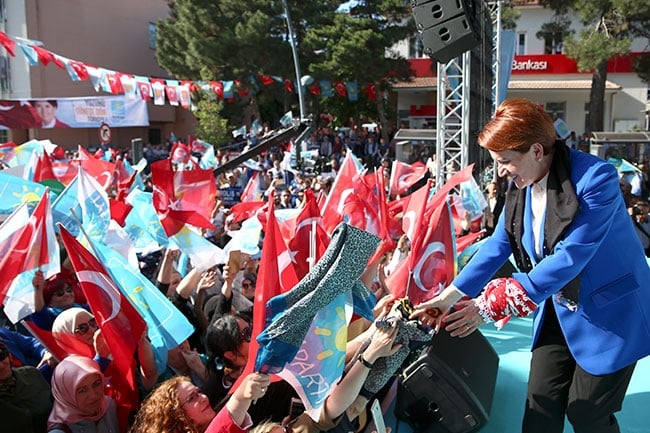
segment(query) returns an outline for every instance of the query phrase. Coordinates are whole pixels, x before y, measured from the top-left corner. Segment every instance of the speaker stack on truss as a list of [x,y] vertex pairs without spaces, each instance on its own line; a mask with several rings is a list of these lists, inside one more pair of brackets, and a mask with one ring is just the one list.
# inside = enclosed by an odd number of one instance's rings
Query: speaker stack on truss
[[440,63],[445,63],[465,52],[470,50],[479,44],[481,39],[479,30],[480,26],[477,15],[476,4],[473,0],[411,0],[414,18],[424,47],[424,52],[430,57]]

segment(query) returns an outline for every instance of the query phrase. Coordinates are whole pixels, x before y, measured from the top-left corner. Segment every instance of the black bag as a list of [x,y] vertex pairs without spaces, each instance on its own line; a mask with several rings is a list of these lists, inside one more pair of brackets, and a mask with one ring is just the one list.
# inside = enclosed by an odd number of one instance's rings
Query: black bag
[[396,417],[406,422],[418,433],[467,433],[476,431],[487,423],[491,407],[499,361],[498,356],[486,338],[477,331],[464,338],[452,337],[443,330],[434,337],[430,346],[425,349],[417,360],[404,369],[398,389],[396,405]]

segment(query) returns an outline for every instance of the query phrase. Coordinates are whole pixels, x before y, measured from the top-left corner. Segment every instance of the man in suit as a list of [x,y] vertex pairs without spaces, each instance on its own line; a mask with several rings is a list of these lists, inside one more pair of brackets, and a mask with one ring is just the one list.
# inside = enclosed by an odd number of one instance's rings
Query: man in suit
[[[442,316],[452,336],[465,337],[487,321],[495,321],[500,328],[513,315],[524,316],[534,311],[532,351],[527,397],[522,432],[562,433],[566,416],[577,433],[620,432],[614,413],[620,409],[637,360],[650,354],[650,271],[621,194],[615,167],[592,155],[571,149],[557,140],[552,120],[537,103],[523,99],[510,99],[503,103],[479,136],[478,143],[488,151],[498,165],[499,175],[511,178],[505,205],[494,232],[454,281],[435,298],[417,306],[413,316],[438,327]],[[519,269],[510,278],[490,279],[512,253]],[[464,294],[474,299],[456,303]],[[445,316],[450,309],[456,302],[455,311]]]

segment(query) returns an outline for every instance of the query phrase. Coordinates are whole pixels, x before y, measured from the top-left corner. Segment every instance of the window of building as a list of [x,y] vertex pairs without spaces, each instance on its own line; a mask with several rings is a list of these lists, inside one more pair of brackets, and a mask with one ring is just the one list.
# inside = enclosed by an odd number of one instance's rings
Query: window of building
[[8,56],[2,56],[0,59],[0,92],[11,92],[10,79],[10,64]]
[[522,55],[526,54],[526,33],[523,32],[518,34],[517,40],[516,53],[518,55]]
[[156,38],[157,32],[155,23],[150,22],[149,25],[149,47],[152,49],[156,49]]
[[553,120],[561,119],[566,121],[566,102],[547,102],[545,105],[545,111],[551,116]]
[[423,43],[419,34],[414,36],[410,37],[409,42],[409,49],[408,58],[420,58],[424,57],[424,47]]
[[544,54],[562,54],[562,44],[563,46],[562,34],[554,33],[545,35],[544,42]]
[[161,129],[157,128],[150,128],[148,131],[148,142],[153,145],[161,144],[162,142],[162,138]]

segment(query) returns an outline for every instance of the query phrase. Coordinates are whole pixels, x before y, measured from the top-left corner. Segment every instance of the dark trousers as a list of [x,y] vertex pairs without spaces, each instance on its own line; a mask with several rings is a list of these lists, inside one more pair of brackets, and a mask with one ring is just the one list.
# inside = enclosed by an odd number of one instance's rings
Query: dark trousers
[[570,352],[560,329],[553,306],[547,303],[546,314],[539,339],[533,351],[530,369],[527,397],[522,427],[522,433],[562,433],[566,416],[574,429],[575,433],[616,433],[620,432],[614,413],[620,410],[636,364],[631,365],[616,372],[602,376],[591,375],[578,366]]

